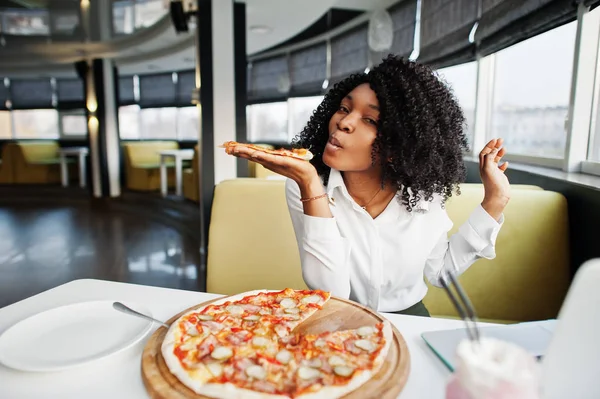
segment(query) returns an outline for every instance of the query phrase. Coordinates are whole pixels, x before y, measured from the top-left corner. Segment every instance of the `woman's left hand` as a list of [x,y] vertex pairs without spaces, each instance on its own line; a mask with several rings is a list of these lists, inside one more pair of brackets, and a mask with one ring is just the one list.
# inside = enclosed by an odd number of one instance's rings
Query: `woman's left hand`
[[504,209],[510,198],[510,184],[507,177],[504,173],[508,166],[508,161],[499,166],[500,159],[505,155],[505,148],[502,147],[503,139],[499,138],[490,140],[480,153],[479,158],[480,175],[484,188],[485,194],[482,206],[494,219],[499,220]]

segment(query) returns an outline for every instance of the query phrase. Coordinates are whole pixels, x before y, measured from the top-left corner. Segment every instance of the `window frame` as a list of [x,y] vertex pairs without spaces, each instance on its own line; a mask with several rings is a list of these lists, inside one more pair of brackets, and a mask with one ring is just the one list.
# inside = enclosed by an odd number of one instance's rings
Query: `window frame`
[[[507,153],[503,159],[517,163],[527,164],[562,170],[566,172],[577,172],[600,175],[600,162],[593,161],[588,159],[591,144],[595,133],[600,141],[600,123],[596,123],[596,128],[592,130],[591,119],[592,114],[597,111],[600,116],[600,34],[600,9],[595,13],[589,13],[589,8],[579,3],[577,22],[570,93],[568,105],[568,116],[566,126],[566,143],[563,158],[554,158]],[[496,53],[483,57],[478,57],[477,86],[474,135],[472,153],[467,155],[477,156],[479,152],[488,141],[487,132],[491,132],[491,124],[493,116],[496,69]],[[582,89],[590,80],[594,80],[594,92],[591,96],[587,93],[582,93]]]

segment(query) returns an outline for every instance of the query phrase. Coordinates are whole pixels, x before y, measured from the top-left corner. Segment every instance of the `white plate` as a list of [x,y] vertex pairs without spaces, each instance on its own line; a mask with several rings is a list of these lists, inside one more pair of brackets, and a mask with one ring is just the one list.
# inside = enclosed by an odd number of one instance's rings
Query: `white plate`
[[[73,367],[117,353],[131,346],[142,339],[151,330],[152,322],[136,317],[127,315],[112,308],[113,301],[92,301],[63,306],[39,313],[19,322],[4,332],[0,337],[0,363],[15,369],[29,371],[56,371]],[[124,303],[128,306],[140,312],[151,316],[150,310],[140,304]]]

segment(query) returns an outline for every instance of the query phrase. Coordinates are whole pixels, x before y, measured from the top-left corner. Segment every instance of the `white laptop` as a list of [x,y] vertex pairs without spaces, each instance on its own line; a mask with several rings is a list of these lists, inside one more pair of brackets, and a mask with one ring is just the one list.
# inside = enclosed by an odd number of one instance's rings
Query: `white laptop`
[[600,259],[593,259],[583,264],[578,270],[560,311],[554,333],[542,364],[542,383],[544,399],[561,399],[565,398],[582,399],[600,399]]
[[[542,358],[542,383],[544,399],[600,399],[600,259],[593,259],[583,264],[577,272],[559,313],[558,320],[516,324],[498,327],[481,327],[481,334],[512,342],[526,349],[535,356]],[[422,337],[449,369],[453,371],[453,360],[456,347],[461,340],[467,337],[464,329],[436,331],[423,333]]]

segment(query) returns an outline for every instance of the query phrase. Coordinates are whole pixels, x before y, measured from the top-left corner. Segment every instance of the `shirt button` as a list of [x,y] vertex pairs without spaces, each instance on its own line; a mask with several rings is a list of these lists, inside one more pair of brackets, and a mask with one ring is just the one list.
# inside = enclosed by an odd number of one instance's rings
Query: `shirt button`
[[329,202],[333,205],[335,205],[335,198],[333,197],[329,197]]

